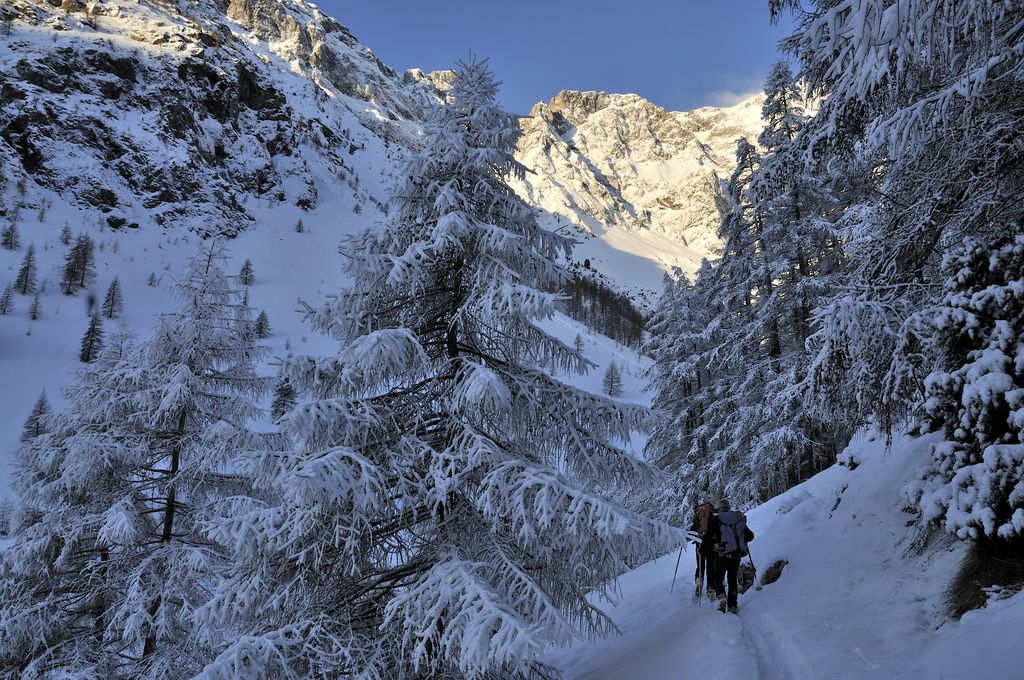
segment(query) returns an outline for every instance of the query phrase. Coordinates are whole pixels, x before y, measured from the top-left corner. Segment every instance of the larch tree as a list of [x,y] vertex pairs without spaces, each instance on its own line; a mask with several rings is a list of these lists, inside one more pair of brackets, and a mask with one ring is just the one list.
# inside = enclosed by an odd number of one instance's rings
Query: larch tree
[[9,250],[17,250],[20,246],[20,236],[16,224],[13,223],[0,232],[0,247]]
[[99,314],[95,313],[91,315],[89,323],[81,341],[79,358],[84,364],[95,360],[99,353],[103,345],[103,335],[102,322]]
[[287,377],[280,377],[274,391],[274,397],[272,402],[271,411],[272,419],[277,420],[294,408],[297,402],[297,394]]
[[265,339],[269,337],[270,333],[270,325],[269,318],[266,312],[261,310],[254,324],[254,331],[258,339]]
[[30,320],[38,320],[41,316],[41,296],[38,290],[34,294],[28,310]]
[[44,389],[38,398],[24,423],[22,433],[19,441],[24,444],[29,442],[33,439],[40,436],[46,432],[46,419],[50,412],[50,406]]
[[617,365],[613,360],[608,366],[602,380],[602,386],[604,391],[608,396],[615,397],[621,396],[622,392],[622,384],[621,371]]
[[12,311],[14,302],[14,288],[12,284],[8,284],[0,294],[0,315],[7,315]]
[[15,279],[14,286],[18,293],[25,295],[35,291],[37,283],[37,267],[36,263],[34,245],[29,245]]
[[0,670],[28,675],[61,673],[140,678],[182,677],[198,672],[222,642],[221,631],[195,626],[197,612],[207,603],[229,556],[205,535],[207,526],[237,494],[252,495],[252,483],[233,461],[242,451],[282,449],[280,436],[255,432],[248,424],[262,413],[255,403],[273,384],[254,373],[253,363],[262,351],[238,330],[237,295],[225,273],[223,247],[214,243],[197,254],[174,289],[180,301],[179,310],[161,317],[153,337],[133,348],[122,334],[116,334],[66,393],[69,408],[47,419],[48,432],[22,447],[14,485],[27,507],[25,527],[0,564],[0,622],[9,642],[0,653]]
[[246,259],[243,264],[239,272],[238,279],[239,283],[245,286],[251,286],[254,282],[254,270],[253,265],[250,259]]
[[514,678],[549,674],[538,657],[548,644],[612,629],[610,619],[587,600],[587,592],[606,592],[619,573],[677,537],[668,527],[635,514],[599,494],[627,490],[651,471],[618,445],[647,420],[646,409],[616,403],[551,379],[542,367],[554,364],[566,371],[581,371],[590,365],[575,350],[545,333],[537,323],[553,314],[557,290],[570,276],[555,260],[569,251],[568,241],[537,226],[533,211],[505,184],[505,174],[522,170],[512,158],[518,126],[495,102],[497,86],[484,62],[472,59],[458,68],[447,103],[426,128],[422,149],[407,162],[385,222],[343,243],[349,286],[311,316],[315,326],[340,341],[338,354],[324,357],[297,356],[284,363],[283,373],[300,394],[299,403],[278,422],[299,446],[287,454],[254,454],[248,468],[259,472],[257,487],[282,499],[279,504],[249,503],[211,535],[236,547],[237,572],[208,610],[211,627],[236,631],[235,638],[203,673],[205,678],[314,676]]
[[72,295],[79,289],[89,284],[95,277],[94,241],[86,234],[80,234],[66,256],[62,277],[62,290],[67,295]]
[[123,312],[123,299],[119,280],[116,276],[112,281],[108,289],[100,308],[100,311],[103,316],[109,319],[119,318]]
[[873,422],[890,432],[914,423],[944,431],[947,440],[935,448],[935,462],[907,492],[924,517],[963,537],[1008,541],[1024,532],[1024,496],[1017,492],[1024,479],[1024,451],[1020,442],[1019,361],[1024,322],[1019,312],[1020,239],[1024,231],[1024,209],[1019,199],[1024,183],[1024,118],[1020,110],[1024,48],[1019,2],[914,0],[893,4],[867,0],[844,2],[772,0],[773,14],[798,6],[797,31],[782,44],[797,60],[811,93],[825,96],[819,112],[801,134],[805,165],[827,165],[848,187],[841,227],[848,254],[844,286],[826,298],[813,315],[817,329],[807,342],[813,353],[810,376],[818,397],[859,422]]

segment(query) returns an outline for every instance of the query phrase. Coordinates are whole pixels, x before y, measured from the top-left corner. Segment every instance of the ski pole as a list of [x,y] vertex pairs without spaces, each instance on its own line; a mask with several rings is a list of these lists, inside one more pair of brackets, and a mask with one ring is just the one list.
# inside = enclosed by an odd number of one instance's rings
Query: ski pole
[[685,542],[680,547],[679,555],[678,555],[674,573],[670,590],[670,595],[674,589],[674,584],[676,580],[680,564],[683,551],[685,547]]

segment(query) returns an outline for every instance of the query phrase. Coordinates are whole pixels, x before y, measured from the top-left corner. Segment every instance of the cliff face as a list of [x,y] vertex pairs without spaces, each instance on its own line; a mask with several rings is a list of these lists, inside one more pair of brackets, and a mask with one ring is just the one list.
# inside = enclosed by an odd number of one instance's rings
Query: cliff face
[[65,0],[56,7],[44,0],[15,0],[15,31],[0,47],[0,159],[6,177],[16,178],[17,191],[0,185],[0,208],[5,214],[32,203],[36,191],[52,191],[82,207],[94,209],[112,226],[152,223],[234,233],[254,222],[251,204],[281,204],[311,210],[318,202],[318,178],[331,177],[349,184],[352,192],[365,202],[382,201],[381,168],[369,173],[359,155],[413,145],[426,109],[438,102],[435,90],[416,80],[403,79],[357,42],[347,29],[309,4],[284,0],[205,0],[189,2],[109,0],[101,4]]
[[519,143],[518,157],[526,165],[536,171],[517,187],[537,205],[587,232],[594,232],[596,222],[602,227],[659,233],[701,255],[711,255],[718,245],[714,232],[718,220],[711,185],[713,174],[727,175],[732,171],[736,138],[743,136],[754,138],[760,130],[760,95],[730,108],[703,108],[688,112],[669,112],[636,95],[562,91],[549,102],[537,104],[521,122],[524,133]]

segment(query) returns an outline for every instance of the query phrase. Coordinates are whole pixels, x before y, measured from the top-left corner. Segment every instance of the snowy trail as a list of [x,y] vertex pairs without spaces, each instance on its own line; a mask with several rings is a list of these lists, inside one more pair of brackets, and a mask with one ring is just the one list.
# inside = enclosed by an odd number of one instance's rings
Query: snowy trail
[[[723,614],[706,601],[701,608],[692,603],[694,560],[692,548],[683,555],[674,593],[669,594],[677,552],[669,553],[620,577],[621,598],[615,603],[595,602],[612,617],[622,634],[549,651],[545,660],[561,670],[566,680],[900,680],[976,680],[978,651],[985,650],[985,680],[1020,680],[1024,666],[1024,640],[1015,632],[1024,627],[1024,591],[952,621],[944,612],[947,589],[962,560],[966,547],[941,533],[923,534],[911,516],[903,512],[902,487],[929,456],[933,438],[900,438],[889,447],[883,437],[864,436],[851,444],[850,454],[860,461],[855,470],[837,465],[747,513],[756,540],[751,545],[760,571],[783,558],[788,562],[777,581],[739,596],[740,615]],[[929,540],[927,550],[920,549],[920,540]]]
[[777,633],[778,625],[770,615],[744,612],[739,618],[744,637],[757,659],[759,680],[812,680],[812,677],[801,658],[799,649],[792,645],[785,645]]
[[744,630],[742,618],[719,612],[713,603],[705,601],[700,607],[692,603],[694,561],[692,550],[684,554],[674,592],[669,594],[676,553],[669,554],[639,569],[622,582],[622,600],[610,613],[624,636],[582,643],[572,648],[553,651],[548,661],[561,669],[566,680],[621,680],[625,678],[642,678],[646,680],[675,680],[692,677],[713,678],[717,680],[775,680],[780,676],[764,674],[758,648]]

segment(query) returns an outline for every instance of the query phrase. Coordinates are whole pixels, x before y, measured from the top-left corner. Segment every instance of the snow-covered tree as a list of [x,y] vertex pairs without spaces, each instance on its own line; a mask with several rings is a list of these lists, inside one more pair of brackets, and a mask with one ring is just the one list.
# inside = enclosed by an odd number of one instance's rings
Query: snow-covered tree
[[14,287],[20,294],[26,295],[36,290],[36,263],[34,245],[29,245],[18,272],[14,283]]
[[610,629],[609,619],[587,600],[587,592],[605,591],[618,573],[673,535],[666,527],[631,513],[595,491],[621,492],[646,475],[648,469],[615,444],[644,422],[647,413],[555,381],[541,368],[553,362],[564,371],[581,371],[589,365],[571,348],[545,333],[537,323],[553,314],[557,288],[570,276],[555,260],[568,252],[569,242],[538,227],[533,211],[505,184],[504,174],[520,170],[512,157],[518,126],[495,102],[496,85],[483,61],[472,60],[458,67],[447,104],[427,127],[422,148],[406,165],[385,222],[343,243],[350,286],[312,315],[316,327],[331,334],[342,346],[335,356],[290,358],[282,372],[303,396],[279,422],[300,446],[286,455],[254,455],[247,469],[258,471],[257,487],[281,495],[281,504],[244,506],[212,536],[235,547],[238,569],[207,611],[211,627],[238,631],[202,677],[309,677],[313,676],[514,678],[546,674],[538,657],[547,644]]
[[103,332],[101,319],[99,313],[95,313],[91,315],[89,323],[81,342],[79,359],[83,362],[87,363],[95,360],[99,352],[103,345]]
[[605,393],[612,397],[617,397],[622,395],[622,383],[621,372],[614,360],[608,366],[602,380],[602,386]]
[[28,310],[30,320],[38,320],[41,315],[41,299],[40,292],[37,290],[34,294]]
[[222,642],[220,631],[194,626],[196,613],[207,601],[229,557],[204,534],[205,525],[239,494],[253,495],[251,483],[233,460],[242,451],[280,449],[279,437],[253,432],[247,424],[260,413],[253,400],[262,396],[272,383],[254,373],[253,362],[261,352],[236,328],[238,294],[230,287],[222,247],[214,243],[195,256],[175,289],[180,301],[179,312],[163,315],[152,338],[134,348],[122,334],[115,335],[67,392],[68,409],[47,418],[48,431],[22,447],[13,486],[26,505],[24,526],[0,561],[0,627],[7,637],[0,649],[0,668],[4,673],[146,678],[187,677],[198,671]]
[[103,316],[109,319],[119,318],[123,311],[123,299],[119,280],[116,276],[112,281],[103,300],[100,310]]
[[9,250],[17,250],[20,246],[20,236],[15,223],[13,223],[0,232],[0,247]]
[[50,406],[44,389],[40,394],[24,424],[20,440],[22,444],[30,442],[33,439],[40,436],[46,432],[46,418],[50,412]]
[[14,503],[10,497],[4,496],[0,501],[0,537],[9,536],[13,531],[14,516],[16,508]]
[[62,289],[65,294],[72,295],[79,289],[89,284],[95,277],[94,242],[87,234],[83,234],[78,237],[66,256],[62,279]]
[[294,408],[297,402],[297,396],[295,391],[287,377],[280,377],[274,391],[274,396],[271,408],[271,413],[272,417],[275,421]]
[[[846,283],[813,313],[818,330],[808,340],[814,354],[811,377],[818,396],[855,421],[871,420],[890,430],[921,414],[927,427],[942,427],[948,440],[935,448],[935,464],[911,491],[925,515],[962,536],[1015,537],[1020,531],[1024,502],[1012,492],[1024,477],[1014,449],[1003,450],[1014,437],[1014,372],[1001,357],[1024,335],[1024,321],[1015,314],[1014,279],[1021,260],[1013,253],[1024,215],[1019,197],[1024,184],[1024,121],[1019,106],[1024,47],[1018,3],[915,0],[893,4],[867,0],[836,3],[824,0],[800,4],[798,30],[782,44],[797,60],[810,91],[824,96],[820,111],[801,134],[804,165],[826,166],[845,188],[841,234],[847,249]],[[794,0],[773,0],[773,13],[798,5]]]
[[269,337],[270,333],[270,327],[269,318],[265,311],[261,311],[257,317],[254,327],[254,331],[257,338],[262,339]]
[[13,308],[14,298],[14,288],[12,284],[8,284],[0,294],[0,315],[5,315],[11,312]]
[[935,464],[925,473],[923,483],[913,486],[915,500],[920,503],[926,520],[938,520],[962,538],[996,537],[1009,540],[1024,535],[1024,335],[1024,228],[1015,224],[998,244],[968,240],[943,263],[947,290],[941,306],[922,315],[935,329],[943,367],[926,377],[924,411],[935,427],[943,429],[947,440],[935,448]]
[[785,62],[774,65],[765,84],[764,125],[757,148],[744,138],[738,140],[735,171],[718,186],[717,201],[721,220],[718,233],[723,245],[720,259],[705,264],[692,286],[684,280],[669,281],[651,327],[650,349],[656,361],[650,379],[656,391],[655,406],[667,416],[648,442],[647,455],[674,474],[668,494],[679,502],[657,502],[672,518],[688,510],[698,496],[726,494],[741,504],[767,499],[815,473],[830,462],[851,432],[847,421],[835,422],[808,393],[811,357],[805,347],[813,329],[813,312],[821,299],[835,288],[843,255],[834,225],[840,211],[827,185],[801,162],[799,138],[809,119],[803,111],[801,90]]
[[251,286],[254,282],[254,270],[253,265],[250,259],[246,259],[243,264],[239,272],[238,279],[241,284],[245,286]]
[[70,245],[72,237],[72,232],[69,225],[66,222],[61,231],[59,236],[59,240],[62,245]]

